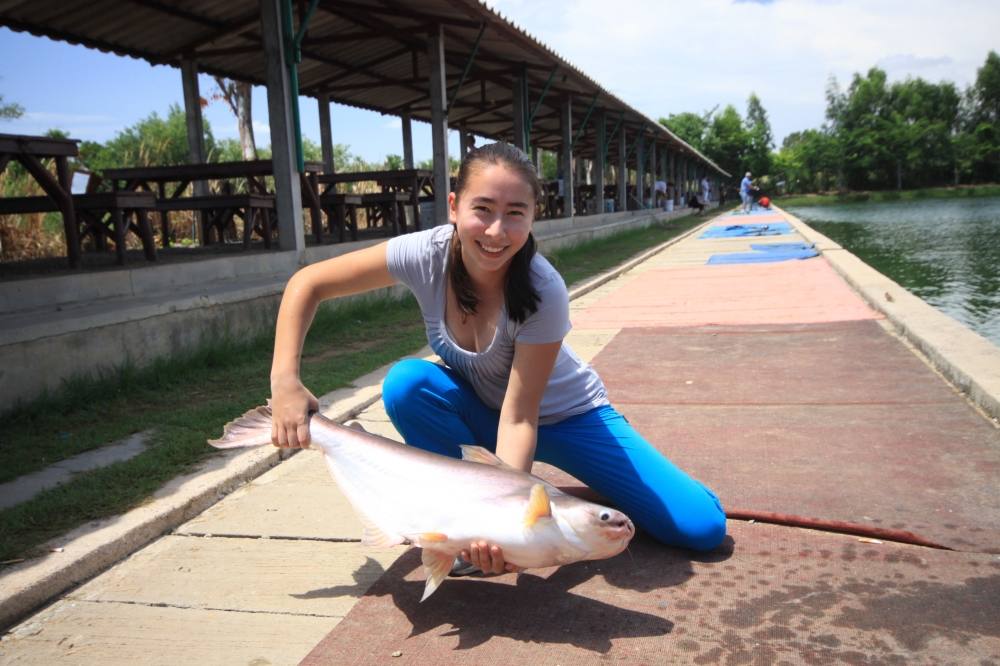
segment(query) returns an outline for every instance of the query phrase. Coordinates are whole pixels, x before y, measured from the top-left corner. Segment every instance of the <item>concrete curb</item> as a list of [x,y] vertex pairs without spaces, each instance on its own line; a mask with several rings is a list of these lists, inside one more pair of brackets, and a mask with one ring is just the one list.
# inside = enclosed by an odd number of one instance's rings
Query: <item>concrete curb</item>
[[799,233],[815,246],[838,273],[872,308],[883,314],[901,336],[919,350],[938,371],[996,423],[1000,420],[1000,348],[996,345],[911,293],[894,281],[866,264],[857,257],[786,211],[782,211]]
[[[208,508],[243,484],[259,476],[296,452],[263,449],[233,450],[211,460],[192,473],[175,479],[155,494],[150,502],[125,514],[92,523],[51,541],[44,546],[52,551],[48,556],[15,565],[0,576],[0,630],[4,630],[65,591],[95,576]],[[381,384],[392,363],[355,380],[350,387],[336,390],[320,398],[321,413],[339,423],[353,418],[381,398]],[[710,217],[705,223],[679,236],[658,245],[571,290],[570,299],[575,299],[618,277],[659,252],[697,232],[710,222]],[[434,358],[429,347],[425,347],[413,357]]]

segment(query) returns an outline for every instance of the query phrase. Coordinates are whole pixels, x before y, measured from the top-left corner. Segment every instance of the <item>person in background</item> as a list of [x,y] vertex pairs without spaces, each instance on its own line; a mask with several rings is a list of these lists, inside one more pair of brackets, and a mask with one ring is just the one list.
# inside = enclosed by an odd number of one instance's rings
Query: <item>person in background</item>
[[751,172],[747,171],[740,184],[740,195],[742,203],[742,209],[744,213],[748,214],[750,213],[753,200],[752,195],[753,184],[751,178]]
[[702,195],[701,200],[703,204],[707,206],[710,201],[710,180],[705,175],[700,182]]
[[667,183],[663,180],[655,180],[654,186],[655,206],[658,208],[662,208],[667,198]]

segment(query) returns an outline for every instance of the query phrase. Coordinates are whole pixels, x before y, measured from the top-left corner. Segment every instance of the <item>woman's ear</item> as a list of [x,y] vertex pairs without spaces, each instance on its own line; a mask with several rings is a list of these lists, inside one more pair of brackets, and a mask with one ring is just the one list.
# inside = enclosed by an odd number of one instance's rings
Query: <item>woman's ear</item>
[[452,223],[457,223],[457,200],[455,192],[450,192],[448,196],[448,201],[449,221]]

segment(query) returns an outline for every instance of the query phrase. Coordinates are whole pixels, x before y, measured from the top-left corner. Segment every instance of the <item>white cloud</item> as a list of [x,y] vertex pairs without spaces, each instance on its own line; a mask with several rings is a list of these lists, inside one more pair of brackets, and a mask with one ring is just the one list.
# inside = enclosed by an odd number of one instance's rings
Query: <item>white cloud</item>
[[703,111],[718,105],[732,104],[743,113],[749,93],[756,92],[768,110],[777,141],[792,131],[818,126],[824,121],[826,84],[832,75],[845,87],[853,75],[881,65],[893,80],[919,76],[931,81],[952,80],[962,87],[974,80],[976,68],[982,65],[990,48],[996,49],[995,26],[1000,24],[1000,4],[993,0],[954,0],[945,6],[930,0],[789,0],[770,3],[705,0],[695,3],[664,3],[660,0],[618,0],[610,13],[606,0],[569,0],[565,2],[530,3],[525,0],[495,0],[491,5],[621,99],[652,118],[683,111]]

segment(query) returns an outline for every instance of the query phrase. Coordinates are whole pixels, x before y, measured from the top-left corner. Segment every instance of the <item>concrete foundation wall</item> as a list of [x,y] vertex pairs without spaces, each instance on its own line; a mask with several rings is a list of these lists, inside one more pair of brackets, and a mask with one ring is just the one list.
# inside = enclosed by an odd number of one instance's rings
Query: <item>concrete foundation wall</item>
[[[0,304],[4,309],[4,324],[0,332],[0,404],[7,407],[61,387],[69,378],[108,374],[127,364],[140,368],[155,360],[181,354],[204,343],[230,335],[252,337],[273,327],[285,282],[296,268],[293,252],[274,252],[96,273],[80,276],[23,280],[0,285]],[[687,210],[671,212],[636,211],[536,222],[535,232],[542,253],[630,229],[646,227],[656,220],[682,216]],[[306,258],[309,264],[382,241],[380,240],[306,248]],[[351,299],[339,299],[338,305],[373,296],[402,297],[410,292],[401,286]]]

